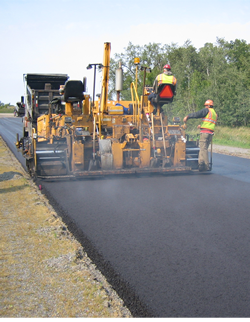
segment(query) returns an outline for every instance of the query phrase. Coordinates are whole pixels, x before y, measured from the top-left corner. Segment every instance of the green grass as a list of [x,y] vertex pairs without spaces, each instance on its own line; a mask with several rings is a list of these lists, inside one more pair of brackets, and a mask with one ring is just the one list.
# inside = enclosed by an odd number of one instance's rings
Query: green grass
[[12,107],[8,107],[10,108],[4,107],[0,107],[0,113],[14,113],[15,106],[14,108],[14,106]]
[[[232,128],[224,126],[216,126],[215,131],[215,133],[213,139],[213,143],[215,144],[229,146],[243,148],[250,149],[250,128],[246,127]],[[199,131],[196,127],[196,124],[187,124],[188,126],[186,132],[188,134],[192,136],[193,136],[199,133]]]
[[250,128],[248,127],[231,128],[218,126],[215,131],[214,140],[215,144],[231,146],[250,149]]

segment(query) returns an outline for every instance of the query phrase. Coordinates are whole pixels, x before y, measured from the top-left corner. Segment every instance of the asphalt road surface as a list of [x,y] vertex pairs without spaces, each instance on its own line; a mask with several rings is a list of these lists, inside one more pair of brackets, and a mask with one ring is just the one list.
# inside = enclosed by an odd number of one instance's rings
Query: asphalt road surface
[[[177,317],[250,317],[250,159],[241,158],[217,154],[213,154],[213,173],[203,174],[108,178],[99,180],[91,180],[52,182],[42,182],[43,190],[88,251],[89,255],[123,299],[134,316]],[[7,143],[13,141],[11,124],[15,125],[14,134],[19,129],[20,119],[0,119],[0,133]]]
[[[22,135],[23,137],[22,118],[18,117],[8,117],[7,118],[6,114],[1,115],[1,112],[0,115],[0,134],[4,140],[10,148],[16,157],[20,162],[23,166],[25,168],[26,168],[25,164],[25,160],[22,156],[21,152],[20,152],[16,149],[15,144],[17,139],[17,135],[18,133],[21,139]],[[6,117],[2,116],[5,115]]]

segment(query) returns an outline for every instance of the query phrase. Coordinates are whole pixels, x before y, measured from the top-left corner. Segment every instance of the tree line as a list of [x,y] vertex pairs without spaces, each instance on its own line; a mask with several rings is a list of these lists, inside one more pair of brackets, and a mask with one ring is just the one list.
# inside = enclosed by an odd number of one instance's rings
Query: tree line
[[11,104],[10,103],[6,104],[0,101],[0,108],[7,108],[11,107]]
[[[217,38],[216,44],[207,43],[200,49],[195,48],[188,39],[183,46],[179,46],[173,43],[171,45],[155,43],[150,43],[143,46],[134,45],[130,42],[121,54],[116,53],[110,63],[110,81],[109,96],[114,98],[115,90],[115,73],[120,60],[123,66],[123,76],[124,82],[121,94],[121,99],[127,100],[131,100],[130,89],[131,82],[135,81],[135,72],[134,57],[140,57],[140,66],[151,68],[151,73],[146,73],[146,85],[152,86],[155,78],[158,74],[163,72],[163,65],[170,64],[174,75],[177,79],[177,93],[173,103],[164,106],[165,110],[169,117],[176,116],[182,117],[188,113],[194,112],[204,107],[204,102],[208,99],[213,99],[215,109],[219,116],[218,121],[220,125],[235,127],[242,126],[250,126],[250,44],[247,44],[245,40],[226,41],[221,38]],[[138,94],[142,94],[144,71],[138,71]]]

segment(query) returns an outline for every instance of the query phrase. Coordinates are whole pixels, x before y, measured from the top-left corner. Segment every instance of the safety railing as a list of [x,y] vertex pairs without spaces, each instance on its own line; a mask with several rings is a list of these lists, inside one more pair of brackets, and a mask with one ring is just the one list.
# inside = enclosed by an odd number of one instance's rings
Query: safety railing
[[133,81],[130,86],[132,102],[133,102],[133,122],[137,125],[138,125],[139,119],[139,110],[140,102],[136,87]]

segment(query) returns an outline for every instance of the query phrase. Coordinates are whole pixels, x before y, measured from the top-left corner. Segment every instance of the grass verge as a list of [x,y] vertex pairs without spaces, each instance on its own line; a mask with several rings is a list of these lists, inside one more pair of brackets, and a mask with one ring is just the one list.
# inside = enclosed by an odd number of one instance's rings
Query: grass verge
[[0,137],[0,248],[1,252],[0,261],[0,281],[1,285],[0,304],[0,317],[7,317],[131,317],[130,312],[124,307],[123,302],[117,295],[87,256],[82,247],[75,239],[42,194],[28,177]]
[[9,114],[14,113],[15,108],[13,107],[8,107],[10,108],[4,107],[0,107],[0,113],[11,113]]
[[[250,149],[250,128],[248,127],[231,128],[229,127],[216,126],[215,131],[215,133],[213,139],[213,143],[215,144],[228,146],[242,148]],[[201,123],[199,122],[195,122],[190,120],[190,125],[188,122],[187,124],[187,128],[186,133],[192,136],[196,136],[199,132],[198,128],[197,130],[197,125]]]

